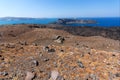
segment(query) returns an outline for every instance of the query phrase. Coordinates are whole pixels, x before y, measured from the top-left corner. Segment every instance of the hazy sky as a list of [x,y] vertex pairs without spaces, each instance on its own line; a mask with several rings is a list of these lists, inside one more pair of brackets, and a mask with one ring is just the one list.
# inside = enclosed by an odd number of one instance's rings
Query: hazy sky
[[15,17],[34,17],[45,18],[49,17],[47,18],[56,17],[112,17],[119,16],[120,18],[120,0],[0,0],[0,17],[4,17],[8,16]]

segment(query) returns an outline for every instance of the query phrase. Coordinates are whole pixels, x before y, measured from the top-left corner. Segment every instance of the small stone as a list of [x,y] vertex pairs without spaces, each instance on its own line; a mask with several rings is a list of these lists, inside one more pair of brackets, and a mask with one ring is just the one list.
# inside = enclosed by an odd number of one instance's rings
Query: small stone
[[55,70],[51,72],[51,78],[54,80],[56,80],[59,75],[59,72]]
[[97,76],[94,74],[90,74],[86,76],[85,80],[99,80],[98,76]]
[[115,75],[116,77],[120,77],[120,73],[116,73]]
[[114,76],[115,75],[111,72],[109,72],[109,80],[113,80]]
[[4,71],[5,72],[0,72],[0,75],[5,76],[9,75],[8,74],[8,72]]
[[45,46],[44,48],[43,46],[43,50],[48,52],[49,51],[49,47],[47,46]]
[[48,52],[55,52],[55,49],[49,49]]
[[90,54],[92,53],[88,52],[89,55],[92,55]]
[[40,65],[38,64],[40,63],[36,60],[33,60],[32,63],[36,66]]
[[38,46],[38,44],[36,43],[32,43],[33,46]]
[[65,38],[61,36],[56,36],[54,40],[54,42],[61,44],[65,41]]
[[62,52],[64,52],[64,50],[59,50]]
[[56,40],[60,38],[62,36],[56,35],[58,36],[54,36],[53,40]]
[[79,45],[79,43],[76,43],[76,45]]
[[35,76],[36,75],[31,72],[27,72],[26,75],[25,80],[33,80],[33,79]]
[[57,63],[55,62],[53,62],[55,68],[56,66],[57,68]]
[[27,45],[27,42],[25,41],[19,41],[19,44],[23,45]]
[[15,44],[11,43],[10,43],[6,45],[6,48],[15,48]]
[[47,58],[44,59],[45,63],[46,62],[50,60]]
[[118,65],[120,65],[120,61],[118,61]]
[[8,64],[6,62],[2,62],[1,65],[3,65]]
[[0,60],[4,60],[4,57],[2,56],[0,56]]
[[90,76],[92,79],[93,80],[99,80],[97,76],[94,74],[90,74]]
[[114,54],[112,54],[112,56],[117,56]]
[[23,51],[24,47],[22,46],[20,46],[15,49],[17,50],[21,50],[22,49]]
[[44,56],[42,55],[44,54],[39,54],[40,57]]
[[84,68],[84,66],[82,62],[81,61],[77,61],[78,66],[82,68]]
[[51,72],[51,76],[49,80],[64,80],[62,76],[60,75],[58,71],[54,70],[52,71]]

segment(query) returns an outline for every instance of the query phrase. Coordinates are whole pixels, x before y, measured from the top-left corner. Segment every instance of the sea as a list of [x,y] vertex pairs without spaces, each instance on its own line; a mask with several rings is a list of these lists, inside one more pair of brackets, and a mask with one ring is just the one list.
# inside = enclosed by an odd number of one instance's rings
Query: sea
[[[107,18],[103,17],[105,18],[75,18],[75,19],[90,20],[94,20],[98,23],[90,24],[71,24],[65,26],[87,26],[102,27],[120,27],[120,17],[105,17]],[[14,19],[12,20],[0,19],[0,25],[4,25],[19,24],[50,24],[57,21],[59,18],[42,18],[34,19],[30,18],[32,19]]]

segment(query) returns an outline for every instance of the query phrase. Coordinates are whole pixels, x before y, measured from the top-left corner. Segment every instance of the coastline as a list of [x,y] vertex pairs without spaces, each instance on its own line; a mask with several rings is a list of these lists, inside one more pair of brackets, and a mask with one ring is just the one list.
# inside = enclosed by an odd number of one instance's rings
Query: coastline
[[[74,27],[79,26],[91,26],[98,27],[96,26],[103,27],[117,27],[115,26],[119,27],[120,25],[120,17],[101,17],[103,18],[100,17],[96,18],[98,17],[92,18],[93,17],[89,18],[85,17],[87,18],[78,18],[80,17],[73,19],[75,18],[27,18],[13,17],[2,17],[4,18],[0,18],[0,25],[7,25],[22,24],[54,24],[52,23],[57,24],[61,24],[65,26],[65,25],[68,26],[66,25],[71,26],[76,26]],[[70,24],[64,24],[64,21],[63,23],[59,23],[59,19],[65,19],[65,22],[68,23]],[[67,20],[71,20],[74,22],[68,22],[70,21],[66,22]]]

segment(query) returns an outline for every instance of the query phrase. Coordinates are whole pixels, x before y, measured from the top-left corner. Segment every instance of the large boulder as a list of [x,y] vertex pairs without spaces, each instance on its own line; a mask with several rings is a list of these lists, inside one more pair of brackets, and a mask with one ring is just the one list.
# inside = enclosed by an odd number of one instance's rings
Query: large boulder
[[65,38],[61,36],[57,36],[54,38],[54,42],[61,44],[65,41]]

